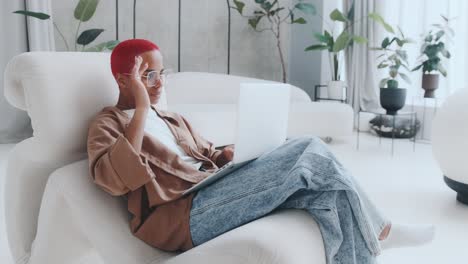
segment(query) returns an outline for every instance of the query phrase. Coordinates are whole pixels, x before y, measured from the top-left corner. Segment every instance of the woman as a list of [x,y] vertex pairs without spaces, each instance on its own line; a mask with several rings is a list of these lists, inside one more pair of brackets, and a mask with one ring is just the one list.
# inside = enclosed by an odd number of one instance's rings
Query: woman
[[383,248],[420,245],[432,240],[434,233],[433,226],[410,227],[390,224],[373,205],[349,173],[339,162],[319,138],[299,138],[289,140],[276,150],[255,160],[195,193],[183,197],[184,191],[203,179],[231,160],[233,156],[233,145],[217,151],[213,145],[198,134],[183,117],[177,114],[160,110],[156,105],[160,98],[164,81],[163,57],[157,45],[147,40],[133,39],[122,42],[116,46],[111,55],[111,70],[119,86],[120,94],[117,104],[103,109],[90,124],[88,140],[88,152],[90,160],[90,172],[96,184],[112,195],[125,196],[128,200],[128,209],[133,215],[130,225],[132,232],[138,237],[149,244],[164,250],[188,250],[232,229],[266,215],[274,210],[293,208],[306,210],[318,223],[322,234],[328,263],[372,263]]

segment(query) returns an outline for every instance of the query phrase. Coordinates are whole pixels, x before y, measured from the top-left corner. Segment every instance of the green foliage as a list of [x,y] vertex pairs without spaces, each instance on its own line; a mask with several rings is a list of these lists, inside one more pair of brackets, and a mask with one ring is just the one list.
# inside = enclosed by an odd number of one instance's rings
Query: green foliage
[[104,42],[90,48],[85,49],[84,51],[89,52],[102,52],[108,50],[113,50],[113,48],[120,42],[116,40],[114,40],[110,41]]
[[[257,32],[262,32],[267,31],[272,33],[275,37],[283,71],[283,82],[286,82],[286,74],[285,63],[281,46],[281,41],[280,37],[281,33],[281,26],[283,23],[292,24],[308,24],[305,15],[315,15],[316,11],[315,6],[309,3],[306,3],[301,0],[293,6],[282,6],[278,0],[269,1],[267,0],[253,0],[257,8],[250,14],[245,14],[245,2],[240,0],[232,0],[234,5],[230,4],[230,8],[234,9],[243,17],[247,19],[247,22],[250,27]],[[232,1],[228,0],[228,4]]]
[[12,13],[21,14],[32,17],[42,20],[46,20],[50,18],[50,15],[43,13],[39,12],[35,12],[23,10],[19,10]]
[[383,26],[386,31],[390,33],[395,34],[394,29],[387,23],[385,21],[382,17],[382,16],[377,13],[373,12],[369,14],[368,17],[372,19],[376,22]]
[[78,21],[84,22],[89,21],[93,16],[96,10],[99,0],[80,0],[75,9],[74,14],[75,19],[80,20]]
[[445,22],[442,24],[433,24],[431,29],[427,33],[424,38],[420,49],[421,55],[418,59],[422,61],[419,65],[412,69],[412,71],[416,71],[422,68],[423,73],[430,73],[436,71],[440,72],[445,78],[447,76],[447,72],[442,63],[442,57],[445,57],[447,59],[451,58],[451,54],[446,48],[445,42],[443,40],[444,36],[446,40],[451,41],[454,36],[454,31],[449,25],[449,19],[442,15],[441,16]]
[[82,32],[78,38],[77,41],[78,44],[85,46],[87,45],[96,39],[104,30],[102,29],[90,29]]
[[[388,76],[380,81],[379,87],[383,88],[386,86],[389,88],[398,88],[398,83],[397,78],[399,77],[409,84],[411,83],[410,78],[403,72],[409,70],[408,62],[408,58],[407,51],[404,49],[406,44],[414,42],[404,35],[400,28],[398,28],[398,33],[384,38],[380,46],[381,47],[370,48],[373,50],[381,51],[381,54],[377,57],[380,61],[377,66],[378,69],[383,69],[388,68]],[[392,30],[386,30],[390,33],[395,32],[391,26],[387,24]]]
[[[75,8],[74,13],[74,18],[78,20],[78,24],[76,32],[75,43],[75,52],[77,49],[76,44],[82,45],[82,51],[99,51],[112,50],[118,43],[118,41],[107,41],[96,45],[96,46],[84,49],[85,47],[95,41],[100,34],[105,30],[103,29],[92,29],[84,30],[78,37],[79,28],[82,22],[89,21],[94,15],[97,7],[99,3],[99,0],[80,0]],[[12,13],[19,14],[35,18],[42,20],[46,20],[50,19],[50,15],[44,13],[28,11],[24,10],[19,10]],[[53,22],[55,28],[64,42],[67,49],[69,51],[69,46],[66,40],[57,25]]]
[[[347,49],[355,44],[365,44],[369,41],[364,37],[350,33],[350,27],[362,20],[354,20],[354,2],[346,14],[337,9],[333,9],[329,15],[330,19],[336,23],[343,23],[344,25],[343,29],[340,33],[335,35],[333,31],[324,30],[323,34],[315,32],[314,35],[315,38],[320,44],[314,44],[306,48],[305,51],[326,50],[331,53],[330,62],[332,69],[332,80],[339,80],[339,75],[338,71],[340,62],[337,54]],[[367,17],[382,25],[388,32],[393,32],[393,28],[385,22],[383,18],[378,13],[370,13]]]
[[[289,18],[289,24],[306,24],[307,22],[304,17],[296,17],[297,11],[301,11],[304,14],[308,14],[312,15],[316,14],[316,10],[314,5],[307,3],[302,2],[295,4],[292,8],[288,8],[280,5],[278,0],[271,1],[263,0],[253,0],[259,6],[250,16],[244,14],[245,2],[238,0],[233,0],[234,5],[230,7],[234,9],[241,15],[248,19],[248,23],[254,30],[258,30],[258,26],[262,18],[267,18],[268,22],[272,24],[280,24],[287,21],[285,18]],[[287,9],[290,11],[284,15],[282,11]],[[278,17],[279,21],[275,21]]]

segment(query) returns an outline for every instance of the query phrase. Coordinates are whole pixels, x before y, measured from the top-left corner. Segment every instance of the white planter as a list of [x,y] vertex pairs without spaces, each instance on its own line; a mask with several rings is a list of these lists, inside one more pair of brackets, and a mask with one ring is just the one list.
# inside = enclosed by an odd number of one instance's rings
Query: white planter
[[330,81],[328,85],[328,97],[329,99],[344,100],[345,96],[344,97],[346,84],[344,81]]

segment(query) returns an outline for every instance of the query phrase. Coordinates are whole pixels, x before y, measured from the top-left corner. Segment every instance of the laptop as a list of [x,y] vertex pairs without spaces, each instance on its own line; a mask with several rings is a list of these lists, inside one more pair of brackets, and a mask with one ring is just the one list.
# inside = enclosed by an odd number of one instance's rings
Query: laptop
[[267,154],[283,144],[286,140],[288,123],[290,98],[290,92],[291,88],[289,84],[265,83],[241,83],[238,103],[235,147],[234,151],[233,160],[220,168],[214,173],[184,192],[183,195],[189,194],[202,188],[238,169],[262,155]]

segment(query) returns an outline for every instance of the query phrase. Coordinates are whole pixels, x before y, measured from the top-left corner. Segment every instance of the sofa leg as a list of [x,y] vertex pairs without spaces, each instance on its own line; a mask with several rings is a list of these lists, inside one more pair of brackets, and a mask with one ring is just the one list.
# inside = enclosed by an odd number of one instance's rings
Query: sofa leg
[[461,183],[453,180],[449,178],[446,176],[444,176],[444,180],[447,185],[452,189],[457,192],[457,200],[462,203],[466,205],[468,205],[468,184]]

